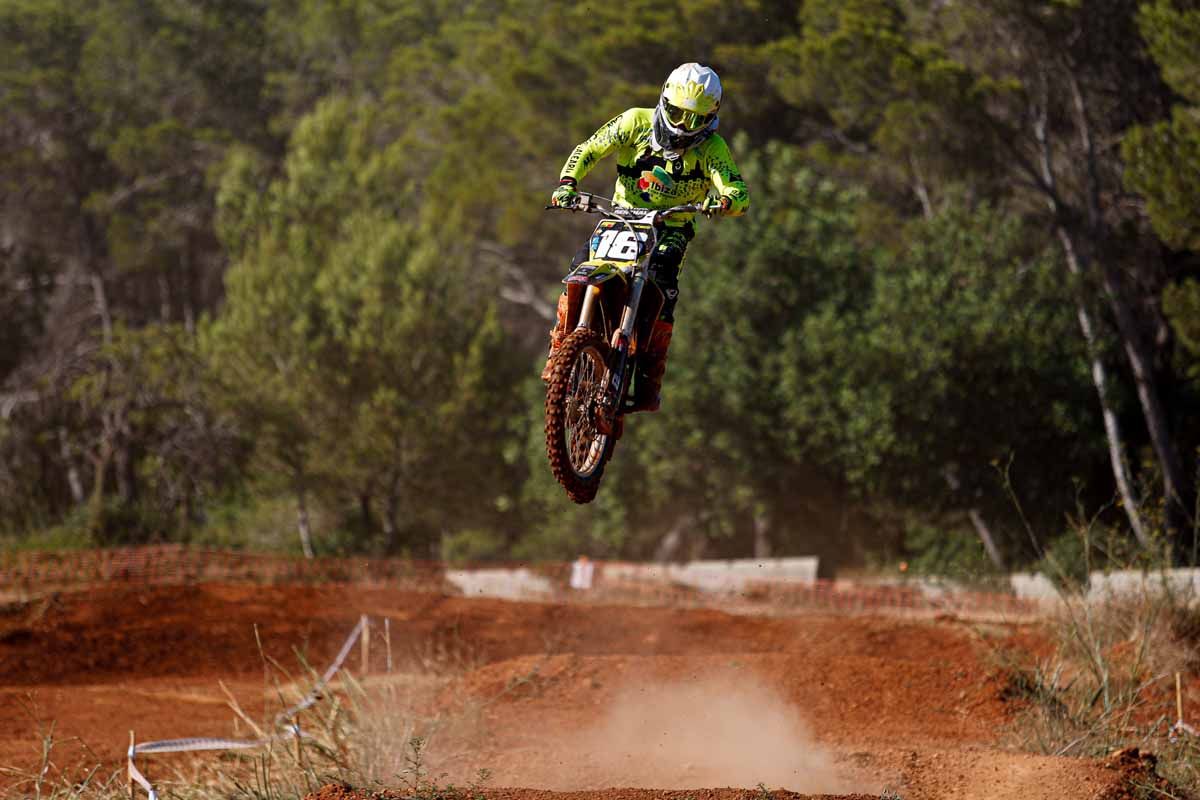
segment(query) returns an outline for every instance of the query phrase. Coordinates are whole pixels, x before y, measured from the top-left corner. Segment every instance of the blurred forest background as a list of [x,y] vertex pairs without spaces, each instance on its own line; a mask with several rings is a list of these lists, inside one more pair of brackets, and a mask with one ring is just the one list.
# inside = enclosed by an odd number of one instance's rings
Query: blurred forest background
[[[1196,0],[850,0],[549,3],[520,0],[0,0],[0,542],[5,548],[111,545],[170,540],[217,546],[458,558],[664,557],[817,553],[840,565],[884,566],[906,558],[916,570],[979,574],[1057,559],[1194,558],[1200,409],[1200,2]],[[627,106],[651,106],[668,71],[691,59],[712,63],[726,85],[721,125],[753,194],[748,217],[705,224],[690,251],[661,413],[632,419],[596,503],[575,508],[553,481],[543,455],[541,366],[560,278],[593,219],[542,211],[570,148]],[[615,174],[609,160],[582,187],[608,195]]]

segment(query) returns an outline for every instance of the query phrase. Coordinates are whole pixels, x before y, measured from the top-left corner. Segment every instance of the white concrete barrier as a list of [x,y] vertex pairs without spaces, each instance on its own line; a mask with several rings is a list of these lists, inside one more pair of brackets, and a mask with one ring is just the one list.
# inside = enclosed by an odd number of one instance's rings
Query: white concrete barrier
[[1010,577],[1010,585],[1016,597],[1022,599],[1039,600],[1048,600],[1057,598],[1059,593],[1054,583],[1042,573],[1013,573]]
[[[668,565],[619,562],[595,562],[595,585],[599,590],[607,583],[636,583],[654,586],[686,586],[707,592],[739,592],[754,584],[792,584],[813,585],[817,582],[818,557],[799,557],[797,558],[710,560]],[[444,578],[467,596],[518,600],[550,598],[563,588],[548,577],[522,567],[479,569],[447,570]]]
[[[1200,602],[1200,569],[1182,569],[1143,571],[1138,570],[1094,571],[1089,574],[1086,596],[1088,600],[1093,602],[1121,596],[1151,594],[1168,591],[1190,602]],[[1053,581],[1042,573],[1013,573],[1010,577],[1010,585],[1016,597],[1023,599],[1044,600],[1054,600],[1060,598],[1060,594]]]
[[516,600],[552,596],[556,588],[549,578],[535,573],[527,568],[508,569],[447,570],[445,574],[446,580],[458,587],[467,597],[488,597]]
[[[819,560],[816,556],[772,559],[701,560],[680,564],[596,562],[595,585],[597,589],[624,583],[652,586],[684,586],[708,593],[738,593],[754,585],[817,585]],[[525,567],[460,570],[447,570],[444,577],[466,596],[487,597],[516,600],[553,598],[566,588],[558,581]],[[1089,578],[1087,599],[1095,601],[1114,596],[1167,590],[1200,603],[1200,569],[1172,569],[1145,573],[1138,571],[1092,572]],[[1052,579],[1041,573],[1011,573],[1008,582],[1013,596],[1020,600],[1053,601],[1060,597]],[[964,592],[968,589],[948,579],[924,576],[911,578],[864,582],[871,585],[891,585],[920,590],[923,595],[932,599]],[[865,584],[861,579],[855,585]]]
[[1128,570],[1108,572],[1092,572],[1089,577],[1088,599],[1093,601],[1133,594],[1152,594],[1162,592],[1169,592],[1189,602],[1197,602],[1200,598],[1200,569],[1177,568],[1147,572]]
[[737,592],[752,584],[771,583],[812,585],[816,582],[819,562],[818,557],[797,557],[793,558],[710,560],[695,561],[683,564],[650,564],[606,563],[602,565],[601,574],[604,579],[685,585],[706,592]]

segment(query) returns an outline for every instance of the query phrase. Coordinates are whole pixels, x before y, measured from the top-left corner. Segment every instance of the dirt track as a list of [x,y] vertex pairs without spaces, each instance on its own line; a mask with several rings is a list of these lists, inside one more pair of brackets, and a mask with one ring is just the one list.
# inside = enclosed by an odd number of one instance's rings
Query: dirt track
[[[30,770],[41,755],[40,727],[53,720],[59,767],[82,757],[117,766],[134,728],[139,740],[239,734],[217,681],[222,681],[252,715],[264,706],[265,660],[296,665],[296,651],[317,667],[327,663],[362,612],[389,620],[398,671],[427,663],[433,653],[465,670],[436,695],[438,710],[474,719],[470,742],[439,765],[455,777],[488,766],[494,786],[528,786],[538,790],[491,790],[492,800],[642,800],[644,793],[593,791],[618,785],[694,791],[706,787],[759,785],[849,797],[891,789],[905,798],[1117,798],[1130,774],[1145,766],[1135,758],[1109,763],[1018,754],[1001,748],[1014,710],[1005,702],[997,651],[1041,647],[1036,632],[1019,626],[861,616],[747,617],[715,611],[517,603],[350,587],[204,585],[190,588],[121,588],[66,594],[0,611],[0,765]],[[375,647],[373,669],[382,671],[383,648]],[[713,793],[710,800],[736,800],[740,793]]]

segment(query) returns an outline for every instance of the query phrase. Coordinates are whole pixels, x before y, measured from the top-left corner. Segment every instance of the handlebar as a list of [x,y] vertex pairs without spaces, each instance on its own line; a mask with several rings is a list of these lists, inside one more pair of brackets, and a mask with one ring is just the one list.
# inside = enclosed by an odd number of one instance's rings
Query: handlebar
[[[580,192],[578,201],[570,206],[547,205],[544,210],[582,211],[586,213],[592,213],[619,220],[652,218],[655,223],[675,214],[690,213],[700,213],[710,217],[713,210],[705,210],[701,204],[686,204],[659,210],[614,206],[613,199],[590,193]],[[596,204],[596,201],[602,201],[608,204],[609,208],[604,208]]]

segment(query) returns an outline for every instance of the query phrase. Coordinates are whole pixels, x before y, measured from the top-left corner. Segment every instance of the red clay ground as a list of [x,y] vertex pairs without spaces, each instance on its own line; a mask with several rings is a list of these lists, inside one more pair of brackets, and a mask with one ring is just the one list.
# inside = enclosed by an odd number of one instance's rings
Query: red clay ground
[[[1116,798],[1145,763],[1128,755],[1111,763],[1033,756],[1001,750],[1004,729],[1014,713],[1003,698],[1004,678],[995,655],[1000,649],[1039,647],[1037,633],[1028,627],[812,614],[788,617],[731,616],[718,611],[519,603],[346,586],[209,585],[193,587],[109,587],[0,609],[0,766],[30,771],[41,756],[41,731],[53,720],[55,740],[77,746],[57,749],[57,764],[82,757],[116,767],[134,729],[139,740],[239,734],[217,681],[223,682],[253,716],[264,707],[265,659],[295,666],[297,652],[322,670],[362,613],[388,620],[397,670],[427,667],[431,659],[464,672],[437,695],[438,711],[472,721],[471,732],[437,765],[457,778],[488,766],[494,786],[537,786],[537,790],[488,790],[490,800],[676,800],[673,792],[552,792],[623,786],[685,790],[692,800],[745,800],[745,791],[704,792],[701,787],[758,785],[851,797],[891,790],[906,798]],[[372,671],[382,671],[384,655],[376,624]],[[321,800],[336,800],[337,787],[327,787]]]

